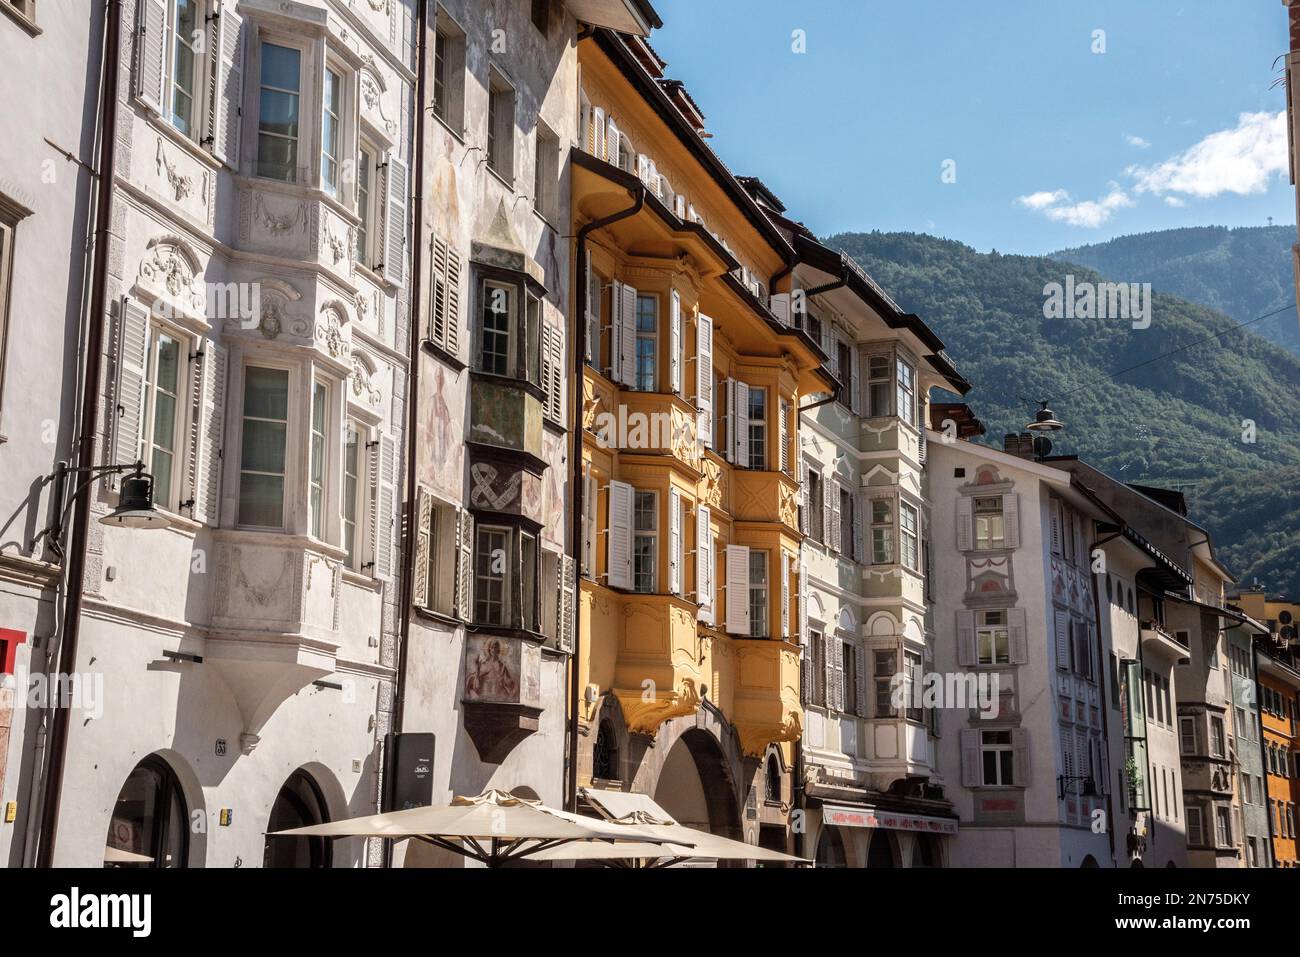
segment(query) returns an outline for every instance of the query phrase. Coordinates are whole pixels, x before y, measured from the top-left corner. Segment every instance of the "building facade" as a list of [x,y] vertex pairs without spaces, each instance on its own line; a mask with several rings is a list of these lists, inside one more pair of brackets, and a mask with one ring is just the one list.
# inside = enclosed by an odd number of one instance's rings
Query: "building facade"
[[1236,737],[1242,826],[1246,848],[1246,865],[1252,867],[1272,867],[1274,858],[1271,835],[1265,757],[1268,752],[1263,737],[1260,687],[1254,653],[1255,640],[1269,636],[1268,627],[1248,618],[1224,632],[1232,679],[1234,726]]

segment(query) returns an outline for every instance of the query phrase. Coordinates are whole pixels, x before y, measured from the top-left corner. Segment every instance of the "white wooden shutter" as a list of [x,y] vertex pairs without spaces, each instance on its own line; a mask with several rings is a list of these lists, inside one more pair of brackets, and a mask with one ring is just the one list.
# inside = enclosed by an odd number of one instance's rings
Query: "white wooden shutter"
[[832,328],[831,333],[830,347],[828,352],[829,362],[829,367],[832,374],[836,379],[841,381],[841,371],[839,365],[839,351],[838,347],[842,340],[839,330]]
[[590,250],[584,248],[586,300],[584,304],[584,313],[587,329],[584,359],[589,363],[593,362],[593,355],[597,357],[597,366],[600,349],[600,327],[599,320],[601,296],[599,285],[599,279],[592,266]]
[[974,612],[969,610],[959,610],[956,614],[957,661],[960,667],[971,667],[978,663],[974,622]]
[[631,388],[636,385],[637,372],[636,351],[636,316],[638,291],[633,287],[623,283],[619,291],[621,302],[619,313],[621,332],[620,344],[621,354],[621,382]]
[[855,648],[855,684],[856,698],[853,704],[857,715],[868,718],[867,703],[867,672],[866,668],[867,650],[858,644]]
[[790,324],[790,308],[791,298],[789,293],[780,293],[771,295],[769,302],[769,306],[770,310],[781,324],[788,327]]
[[830,547],[838,553],[843,551],[844,536],[842,528],[841,499],[841,485],[837,479],[829,488],[829,495],[831,502]]
[[713,563],[711,523],[711,510],[708,506],[696,505],[696,600],[700,607],[698,615],[699,619],[711,624],[714,622],[711,581],[714,573]]
[[1060,501],[1052,499],[1049,506],[1050,526],[1050,546],[1053,554],[1062,554],[1062,543],[1061,514]]
[[582,574],[590,578],[595,578],[596,498],[595,481],[588,470],[582,477],[583,487],[583,513],[581,567]]
[[734,448],[734,462],[738,467],[749,468],[749,388],[747,384],[738,380],[733,380],[733,393],[734,399],[729,410],[734,413],[731,417],[731,437]]
[[713,324],[711,318],[700,313],[697,322],[696,376],[696,405],[699,412],[699,438],[704,446],[711,448],[713,444],[712,426],[713,414],[713,378],[712,345]]
[[623,298],[622,294],[623,284],[617,280],[613,280],[611,284],[609,328],[609,361],[607,367],[608,378],[615,383],[621,383],[623,379],[623,360],[622,335],[623,331],[622,314]]
[[862,490],[858,490],[853,495],[852,545],[853,551],[853,557],[858,563],[868,564],[865,544],[864,517],[868,503],[865,494]]
[[1069,670],[1070,654],[1069,618],[1067,612],[1056,610],[1054,616],[1057,668]]
[[620,166],[620,152],[621,148],[619,128],[611,115],[607,123],[606,156],[607,161],[613,165]]
[[374,470],[372,484],[375,495],[375,523],[372,538],[374,546],[374,576],[381,581],[392,580],[394,567],[394,547],[397,501],[397,444],[392,434],[381,431],[374,449]]
[[978,787],[982,785],[982,767],[980,741],[980,731],[976,729],[961,729],[960,734],[961,766],[961,782],[963,787]]
[[558,424],[563,424],[562,382],[563,378],[563,359],[562,336],[558,328],[548,325],[542,325],[542,381],[545,397],[545,415]]
[[557,564],[559,579],[557,594],[558,606],[557,613],[557,645],[561,651],[572,652],[575,622],[575,599],[576,583],[574,558],[564,553]]
[[223,3],[218,21],[216,58],[219,62],[209,122],[212,152],[221,160],[234,168],[238,169],[242,119],[242,109],[245,44],[243,40],[242,17],[234,11],[235,3]]
[[474,520],[472,514],[463,508],[457,512],[455,584],[454,602],[457,616],[464,622],[470,622],[473,611],[473,574]]
[[1007,548],[1017,548],[1020,543],[1020,528],[1018,506],[1018,494],[1010,493],[1003,496],[1004,543]]
[[832,504],[831,500],[836,497],[835,492],[836,485],[829,477],[822,475],[820,484],[822,501],[821,506],[822,513],[821,540],[824,545],[830,546],[831,542],[833,519]]
[[830,687],[831,698],[829,704],[832,709],[839,712],[845,712],[845,690],[843,652],[844,642],[837,630],[830,630],[827,637],[828,651],[828,662],[831,666],[831,673],[832,681]]
[[1028,786],[1030,780],[1030,772],[1028,738],[1027,728],[1013,728],[1011,733],[1013,750],[1013,760],[1012,785],[1017,786]]
[[203,378],[201,416],[197,431],[197,460],[194,471],[196,483],[193,495],[195,502],[193,513],[195,518],[215,527],[219,523],[220,488],[222,475],[228,360],[228,349],[214,339],[205,343],[201,373]]
[[592,112],[591,124],[592,128],[591,137],[593,148],[593,155],[601,159],[605,159],[607,147],[607,129],[605,111],[602,107],[595,107]]
[[405,279],[408,189],[408,168],[394,151],[389,153],[386,168],[386,206],[384,262],[384,279],[396,286],[402,286]]
[[681,300],[679,292],[674,289],[670,294],[669,355],[669,389],[675,394],[684,397],[684,379],[682,367],[682,323]]
[[958,494],[956,508],[957,512],[956,525],[957,548],[960,552],[972,549],[972,530],[973,526],[972,501],[969,496]]
[[141,303],[125,296],[120,302],[117,326],[117,345],[115,388],[116,416],[111,425],[113,440],[113,451],[110,462],[121,465],[131,465],[139,459],[146,401],[146,371],[149,347],[149,312]]
[[810,644],[811,639],[807,606],[808,590],[805,570],[801,553],[798,575],[797,603],[798,611],[798,630],[802,661],[801,680],[803,699],[805,703],[811,703],[815,696],[816,677],[814,671],[815,665]]
[[433,497],[425,487],[417,486],[416,494],[417,500],[416,514],[417,518],[417,526],[415,530],[416,541],[412,582],[412,601],[416,606],[428,608],[430,604],[429,583],[429,568],[432,557],[432,542],[431,529],[433,509]]
[[1026,610],[1022,608],[1013,608],[1008,611],[1008,620],[1009,640],[1011,663],[1021,665],[1028,663],[1027,648]]
[[681,596],[683,592],[682,544],[683,540],[682,527],[682,501],[680,493],[676,488],[669,488],[669,552],[668,556],[669,590],[671,594]]
[[849,406],[852,412],[857,416],[861,411],[859,380],[859,355],[858,348],[855,343],[850,350],[850,362],[849,369],[844,371],[844,385],[849,391]]
[[167,28],[167,0],[140,0],[136,22],[135,65],[136,72],[135,92],[144,104],[155,112],[161,113],[165,99]]
[[781,550],[781,627],[780,634],[782,638],[789,639],[791,635],[791,587],[792,557],[789,552]]
[[807,472],[806,468],[801,475],[799,492],[800,496],[800,532],[804,535],[809,535],[811,530],[811,502],[810,498]]
[[730,634],[748,637],[750,633],[750,622],[748,594],[749,557],[750,549],[746,546],[728,545],[726,549],[726,631]]
[[790,474],[789,423],[789,405],[783,400],[779,400],[777,413],[779,449],[778,453],[779,469],[782,473]]
[[607,573],[607,579],[609,587],[630,590],[633,586],[632,563],[632,535],[634,491],[632,486],[622,482],[610,481],[608,495],[609,503]]

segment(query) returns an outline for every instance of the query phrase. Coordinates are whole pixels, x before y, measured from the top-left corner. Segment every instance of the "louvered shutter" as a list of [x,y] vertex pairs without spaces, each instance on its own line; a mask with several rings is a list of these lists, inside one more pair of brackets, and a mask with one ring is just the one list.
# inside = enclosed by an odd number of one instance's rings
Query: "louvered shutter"
[[628,387],[634,387],[636,383],[636,315],[638,291],[633,287],[624,283],[619,290],[621,304],[619,312],[621,361],[621,382]]
[[683,592],[682,546],[682,502],[680,492],[675,488],[669,488],[669,552],[668,556],[669,590],[671,594],[680,596]]
[[1017,548],[1020,543],[1020,537],[1018,505],[1018,495],[1011,493],[1003,496],[1002,500],[1003,506],[1004,540],[1006,548]]
[[972,532],[973,526],[972,501],[970,497],[958,494],[956,508],[957,514],[956,521],[957,547],[958,551],[969,551],[972,547]]
[[599,279],[592,266],[590,251],[584,249],[584,259],[586,298],[584,305],[584,313],[587,330],[584,359],[591,364],[595,355],[596,359],[595,364],[599,365],[600,343],[600,329],[599,325],[600,297]]
[[699,437],[704,446],[711,448],[713,444],[712,426],[713,412],[713,377],[712,346],[713,324],[711,318],[700,313],[697,322],[696,392],[696,405],[699,412]]
[[865,545],[864,518],[867,504],[865,493],[861,490],[857,490],[853,495],[852,545],[853,549],[853,557],[858,563],[867,564],[867,559]]
[[866,665],[867,653],[865,647],[855,645],[855,685],[856,699],[854,703],[856,714],[862,717],[868,717],[867,704],[867,678]]
[[713,623],[710,582],[713,574],[711,526],[711,510],[708,506],[696,505],[696,600],[700,607],[698,615],[700,620]]
[[135,63],[135,93],[143,103],[155,112],[160,113],[165,99],[167,24],[167,0],[140,0],[136,22]]
[[1013,764],[1012,782],[1013,786],[1027,786],[1030,782],[1030,770],[1028,739],[1028,731],[1023,728],[1012,728]]
[[969,610],[959,610],[956,614],[957,661],[960,667],[974,667],[978,661],[977,654],[974,620],[974,612]]
[[831,505],[830,547],[838,553],[843,551],[843,542],[841,504],[841,484],[836,481],[830,485],[829,493]]
[[836,629],[828,632],[828,656],[831,667],[830,672],[832,678],[830,706],[833,710],[841,713],[845,711],[845,692],[843,650],[844,641]]
[[790,474],[789,435],[789,405],[782,399],[779,404],[778,420],[779,460],[779,470],[786,474]]
[[1067,612],[1056,610],[1054,616],[1057,667],[1068,671],[1070,662],[1070,650],[1069,621]]
[[804,536],[811,534],[811,505],[808,482],[806,471],[801,477],[799,493],[800,497],[800,531]]
[[824,545],[830,546],[832,537],[833,517],[832,505],[831,501],[835,496],[834,490],[836,486],[828,477],[822,476],[820,485],[821,489],[821,507],[822,513],[821,540]]
[[449,248],[446,242],[433,235],[431,239],[432,254],[430,258],[430,312],[426,338],[431,342],[440,346],[445,342],[447,327],[447,288],[446,283]]
[[592,110],[591,127],[592,125],[591,138],[593,155],[601,159],[605,159],[606,153],[606,141],[607,131],[605,113],[603,108],[597,107]]
[[740,468],[749,468],[749,388],[747,384],[738,380],[733,380],[733,392],[734,400],[731,404],[734,414],[731,418],[732,426],[732,441],[734,448],[734,463]]
[[1059,501],[1054,499],[1050,503],[1049,509],[1050,525],[1050,545],[1052,553],[1058,555],[1062,554],[1061,524],[1061,510]]
[[1025,609],[1018,608],[1008,610],[1010,656],[1013,664],[1022,665],[1028,663],[1026,613]]
[[803,702],[812,703],[815,697],[816,681],[815,669],[816,665],[812,652],[807,603],[808,593],[805,569],[801,557],[798,572],[798,594],[797,598],[799,639],[802,660],[801,679]]
[[841,370],[839,364],[839,345],[842,340],[840,333],[838,329],[832,329],[829,349],[828,353],[830,370],[834,378],[841,381]]
[[622,313],[623,298],[622,294],[623,284],[615,279],[611,284],[609,334],[609,361],[607,367],[608,378],[615,383],[623,382]]
[[682,318],[680,294],[674,289],[670,294],[669,355],[669,389],[675,394],[684,397],[683,373],[681,361],[682,355]]
[[621,165],[620,159],[621,143],[619,129],[612,115],[607,122],[606,157],[607,161],[616,167]]
[[609,503],[607,575],[608,586],[628,590],[633,587],[632,563],[632,534],[634,491],[632,486],[622,482],[610,481],[608,495]]
[[858,348],[855,343],[850,349],[850,362],[849,369],[845,371],[844,382],[845,386],[849,391],[849,406],[854,415],[859,415],[861,411],[859,380],[859,355]]
[[235,3],[223,3],[218,23],[218,49],[214,55],[219,64],[212,107],[209,114],[209,133],[212,151],[218,158],[238,170],[242,120],[242,108],[245,44],[243,39],[242,18],[234,9]]
[[375,522],[372,539],[374,546],[374,575],[378,580],[387,581],[392,580],[394,567],[394,548],[397,502],[397,445],[392,435],[381,431],[374,449],[374,478],[372,484],[375,495]]
[[961,729],[960,734],[961,766],[962,786],[967,788],[978,787],[983,784],[980,739],[980,731],[973,729]]
[[196,486],[192,494],[195,501],[194,517],[212,526],[219,525],[220,488],[222,476],[228,363],[228,349],[222,344],[212,339],[205,344],[201,373],[203,378],[201,416],[197,432],[197,461],[195,467]]
[[560,330],[547,324],[542,326],[542,380],[545,396],[545,415],[556,423],[561,425],[563,421],[562,400],[562,371],[563,353]]
[[408,189],[408,167],[393,151],[389,155],[386,166],[386,210],[384,260],[384,279],[396,286],[402,286],[405,280]]
[[115,385],[116,418],[111,424],[113,443],[112,464],[130,465],[139,460],[146,402],[146,374],[149,346],[149,314],[147,309],[136,300],[125,296],[120,302],[117,326],[118,332]]
[[792,562],[790,553],[783,550],[781,554],[781,637],[787,639],[791,638],[791,580]]
[[582,476],[583,505],[582,548],[581,572],[585,577],[595,578],[596,500],[595,482],[589,471]]
[[726,546],[726,631],[730,634],[748,637],[750,633],[750,621],[748,595],[749,556],[750,550],[747,546],[730,545]]
[[771,295],[769,302],[769,309],[781,324],[788,327],[790,324],[790,294],[786,293],[780,293]]
[[429,607],[429,569],[432,556],[431,530],[433,509],[433,498],[425,487],[417,486],[417,514],[416,540],[412,585],[412,600],[415,605],[421,607]]
[[557,563],[559,579],[557,594],[558,605],[557,614],[557,643],[560,650],[571,653],[573,649],[575,622],[575,598],[576,588],[575,563],[572,556],[564,554]]
[[472,593],[473,587],[474,518],[468,510],[460,509],[457,514],[456,538],[455,587],[454,601],[457,617],[462,621],[467,622],[471,620],[473,609]]

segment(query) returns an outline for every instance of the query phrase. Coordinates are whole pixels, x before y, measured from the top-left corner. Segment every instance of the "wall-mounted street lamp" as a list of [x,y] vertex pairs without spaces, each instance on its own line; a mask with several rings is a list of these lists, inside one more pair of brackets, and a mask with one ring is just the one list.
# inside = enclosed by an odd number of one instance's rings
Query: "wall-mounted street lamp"
[[1064,423],[1057,419],[1047,400],[1039,400],[1040,407],[1035,415],[1034,421],[1027,424],[1025,428],[1034,433],[1033,446],[1036,461],[1041,461],[1049,455],[1053,447],[1053,443],[1048,436],[1053,433],[1061,431],[1064,427]]
[[[38,533],[33,540],[33,547],[43,539],[47,539],[53,552],[62,561],[64,557],[63,538],[67,513],[81,491],[96,481],[110,475],[132,473],[122,480],[119,504],[114,510],[98,519],[102,525],[145,529],[169,527],[170,520],[156,508],[153,502],[153,477],[144,471],[145,465],[141,460],[131,465],[71,467],[61,460],[54,471],[46,480],[54,483],[54,505],[55,523]],[[69,495],[67,487],[69,476],[88,476]]]

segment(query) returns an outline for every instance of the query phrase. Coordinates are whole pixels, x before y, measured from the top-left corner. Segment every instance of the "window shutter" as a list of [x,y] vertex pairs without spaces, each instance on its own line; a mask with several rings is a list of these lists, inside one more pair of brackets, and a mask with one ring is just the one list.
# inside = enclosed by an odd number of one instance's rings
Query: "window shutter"
[[726,631],[731,635],[749,636],[750,624],[748,593],[749,556],[750,549],[745,546],[727,545],[726,551]]
[[781,554],[781,637],[787,639],[791,638],[791,581],[792,559],[790,553],[783,550]]
[[842,338],[838,329],[832,329],[828,354],[829,362],[829,368],[832,374],[836,379],[841,381],[841,371],[839,365],[839,348]]
[[860,563],[867,564],[867,558],[865,546],[864,523],[864,516],[866,511],[867,503],[865,494],[861,489],[854,493],[853,502],[852,539],[853,558]]
[[622,338],[623,325],[622,320],[623,284],[615,279],[611,284],[609,334],[609,349],[608,378],[615,383],[621,383],[623,378],[622,363],[623,359]]
[[608,587],[631,590],[632,586],[632,531],[634,492],[632,486],[622,482],[610,481],[608,494],[609,504],[607,574]]
[[1012,663],[1020,665],[1027,663],[1027,636],[1026,613],[1024,608],[1015,608],[1008,611],[1010,653]]
[[845,373],[844,385],[849,391],[849,408],[856,415],[860,414],[861,409],[859,379],[859,349],[855,343],[850,350],[850,367]]
[[155,112],[161,113],[164,96],[167,30],[167,0],[140,0],[136,23],[137,33],[135,49],[136,84],[135,92],[144,104]]
[[789,475],[790,469],[789,442],[789,405],[782,399],[778,406],[779,470]]
[[608,119],[605,149],[606,148],[606,160],[613,165],[620,166],[620,152],[621,146],[619,129],[612,116]]
[[621,382],[630,387],[636,385],[636,326],[637,290],[624,283],[619,290],[621,304],[619,312],[621,331],[621,337],[619,341],[621,352]]
[[708,506],[696,505],[696,599],[699,606],[698,618],[707,623],[713,622],[710,581],[713,574],[711,524],[711,510]]
[[417,486],[417,511],[416,546],[414,562],[412,588],[412,601],[416,606],[428,608],[430,604],[428,588],[429,582],[429,569],[432,548],[431,529],[433,502],[432,496],[424,486]]
[[209,117],[209,134],[212,151],[221,161],[238,170],[242,114],[244,55],[245,45],[243,41],[242,18],[235,12],[233,3],[223,3],[218,23],[218,48],[213,57],[219,57],[219,65]]
[[442,239],[436,237],[432,240],[433,254],[431,258],[430,320],[427,332],[428,339],[452,355],[458,355],[460,317],[460,283],[461,263],[459,254]]
[[734,412],[732,432],[732,439],[735,451],[734,462],[738,467],[749,468],[749,388],[747,384],[738,380],[733,380],[734,401],[730,410]]
[[472,614],[474,522],[472,514],[468,510],[460,509],[457,514],[455,587],[454,602],[457,616],[464,622],[470,622]]
[[712,340],[713,326],[712,319],[700,313],[697,320],[696,380],[696,406],[699,411],[699,437],[705,447],[712,447],[713,385]]
[[113,452],[109,462],[120,465],[131,465],[139,459],[146,399],[145,387],[149,345],[149,312],[138,301],[125,296],[119,303],[115,390],[117,419],[112,424]]
[[1057,667],[1068,671],[1070,659],[1069,637],[1069,620],[1067,612],[1056,610],[1054,619]]
[[595,578],[596,497],[595,483],[589,471],[583,473],[583,511],[584,515],[583,528],[581,570],[583,575],[590,578]]
[[1062,555],[1061,524],[1061,510],[1059,500],[1052,499],[1049,509],[1050,521],[1050,543],[1052,554]]
[[593,155],[601,159],[605,159],[606,149],[606,140],[607,128],[604,108],[596,107],[592,112],[591,124],[592,128],[590,137]]
[[572,556],[565,554],[560,556],[560,560],[557,564],[559,579],[557,594],[558,605],[556,633],[559,650],[571,653],[573,649],[576,581],[574,560]]
[[801,477],[799,495],[800,493],[800,533],[806,536],[811,533],[811,502],[806,469]]
[[194,466],[195,486],[192,495],[196,503],[193,512],[195,518],[213,526],[219,525],[220,488],[222,475],[228,359],[228,349],[216,340],[205,342],[201,373],[203,378],[201,415],[196,432],[197,437],[196,462]]
[[1011,733],[1014,752],[1013,761],[1012,784],[1016,786],[1027,786],[1030,782],[1030,772],[1028,738],[1028,731],[1023,728],[1013,728]]
[[798,620],[798,630],[802,661],[801,680],[803,699],[805,703],[812,703],[815,696],[816,679],[814,669],[816,665],[812,653],[807,603],[807,589],[806,573],[801,562],[798,572],[799,585],[797,590]]
[[584,359],[591,364],[594,354],[597,358],[597,365],[600,348],[600,331],[599,320],[601,293],[599,286],[599,279],[592,266],[590,251],[584,248],[584,260],[586,295],[586,300],[584,305],[587,330]]
[[823,475],[821,483],[821,498],[822,522],[820,538],[823,544],[829,547],[831,543],[833,522],[833,516],[831,499],[835,497],[833,492],[835,485],[830,479]]
[[545,324],[542,329],[543,348],[542,353],[543,370],[542,379],[546,397],[545,408],[545,415],[558,425],[563,423],[563,404],[562,400],[563,362],[562,334],[558,328]]
[[408,188],[408,168],[394,151],[389,153],[386,165],[386,216],[385,220],[383,273],[386,280],[395,286],[402,286],[405,279],[405,271]]
[[839,553],[843,551],[842,517],[840,503],[842,486],[837,479],[830,487],[831,509],[830,546],[835,552]]
[[372,540],[374,547],[374,575],[378,580],[387,581],[392,580],[394,567],[393,552],[397,502],[397,448],[395,439],[389,433],[380,431],[374,453],[374,470],[372,484],[375,496],[375,522]]
[[681,363],[682,351],[682,319],[680,294],[674,288],[670,295],[669,357],[670,391],[684,398],[683,372]]
[[867,684],[866,663],[867,653],[864,647],[856,645],[854,655],[856,672],[855,677],[855,684],[856,700],[854,704],[856,714],[862,717],[868,717],[867,704]]
[[974,612],[969,610],[960,610],[956,613],[957,620],[956,630],[957,634],[957,653],[959,666],[966,667],[974,667],[978,659],[977,654],[974,621]]
[[959,494],[957,498],[957,516],[956,520],[957,540],[957,550],[966,551],[972,548],[973,519],[972,508],[972,499],[968,496]]
[[791,298],[789,293],[780,293],[771,295],[769,302],[769,309],[781,324],[788,327],[790,324],[790,304]]
[[978,787],[982,785],[980,735],[980,731],[975,729],[961,729],[960,734],[961,768],[962,787]]
[[670,594],[681,596],[683,592],[682,545],[682,501],[680,493],[676,488],[669,488],[669,551],[668,555],[669,589]]
[[838,631],[830,631],[828,635],[828,652],[832,678],[830,707],[837,712],[845,712],[844,692],[843,639],[839,636]]
[[1020,543],[1018,504],[1018,495],[1010,493],[1003,496],[1004,541],[1007,548],[1017,548]]

